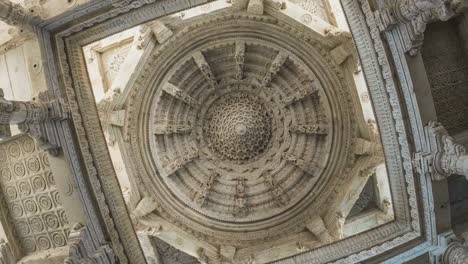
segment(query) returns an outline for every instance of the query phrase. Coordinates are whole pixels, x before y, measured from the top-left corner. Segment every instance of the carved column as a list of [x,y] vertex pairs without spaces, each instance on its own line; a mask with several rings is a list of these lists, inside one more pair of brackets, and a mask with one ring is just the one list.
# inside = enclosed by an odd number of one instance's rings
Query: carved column
[[468,180],[468,156],[465,149],[462,145],[455,143],[454,138],[448,135],[448,133],[440,123],[434,122],[430,122],[428,126],[425,129],[429,142],[431,155],[430,153],[429,161],[433,171],[432,176],[433,180],[441,180],[445,179],[451,175],[454,174],[464,175]]
[[443,264],[464,264],[468,263],[468,251],[460,242],[456,241],[449,244],[443,256]]
[[0,0],[0,20],[1,20],[8,24],[28,31],[33,32],[36,25],[40,23],[43,20],[39,17],[35,16],[31,16],[29,12],[24,8],[20,5],[12,2],[8,0]]
[[76,190],[76,186],[72,179],[71,170],[63,154],[62,149],[53,155],[49,155],[48,159],[52,171],[55,176],[55,181],[57,189],[60,193],[62,198],[63,207],[70,222],[74,223],[77,222],[83,223],[87,223],[86,218],[83,207],[80,201],[79,194]]
[[11,136],[9,125],[17,125],[21,132],[27,133],[34,138],[41,148],[45,150],[52,151],[57,150],[60,144],[54,129],[54,123],[68,118],[68,112],[59,99],[50,100],[47,93],[40,94],[39,96],[40,102],[31,101],[27,102],[6,100],[2,89],[0,87],[0,138],[5,138]]

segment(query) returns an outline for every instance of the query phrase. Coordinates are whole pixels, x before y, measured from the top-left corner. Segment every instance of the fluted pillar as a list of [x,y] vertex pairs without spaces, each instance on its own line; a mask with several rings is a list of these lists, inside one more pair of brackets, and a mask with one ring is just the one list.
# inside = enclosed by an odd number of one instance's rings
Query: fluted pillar
[[12,26],[18,27],[24,30],[28,31],[33,32],[36,25],[42,21],[41,17],[33,16],[24,8],[20,5],[12,2],[8,0],[0,0],[0,20]]
[[449,244],[443,256],[443,264],[464,264],[468,263],[468,253],[467,249],[459,242],[457,241]]
[[443,180],[453,174],[464,175],[468,180],[468,156],[465,149],[462,145],[455,142],[454,138],[448,135],[448,133],[440,123],[432,122],[426,127],[426,133],[429,141],[431,154],[430,157],[430,163],[432,167],[433,180]]

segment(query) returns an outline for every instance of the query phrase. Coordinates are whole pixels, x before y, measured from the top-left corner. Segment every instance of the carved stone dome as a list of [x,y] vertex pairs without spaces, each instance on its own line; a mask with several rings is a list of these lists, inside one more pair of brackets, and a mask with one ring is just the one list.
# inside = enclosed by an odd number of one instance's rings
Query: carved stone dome
[[355,132],[349,96],[344,87],[345,83],[324,45],[310,36],[308,42],[300,38],[285,24],[271,17],[253,17],[240,14],[192,24],[152,51],[132,90],[128,124],[128,132],[143,187],[157,204],[158,214],[198,237],[218,243],[234,245],[283,237],[305,228],[306,219],[321,212],[333,197],[352,156],[351,143]]
[[242,92],[235,92],[227,94],[220,98],[209,108],[208,113],[204,127],[204,134],[210,148],[224,159],[237,160],[248,160],[253,158],[264,151],[271,139],[271,115],[260,99],[253,94]]

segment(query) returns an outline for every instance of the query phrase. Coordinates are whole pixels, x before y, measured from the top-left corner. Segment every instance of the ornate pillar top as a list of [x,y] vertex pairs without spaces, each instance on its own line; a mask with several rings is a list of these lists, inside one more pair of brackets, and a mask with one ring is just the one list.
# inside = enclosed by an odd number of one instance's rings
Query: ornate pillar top
[[28,10],[24,8],[20,5],[12,2],[8,0],[0,0],[0,20],[12,26],[18,27],[22,29],[28,31],[33,32],[35,31],[34,27],[42,21],[41,17],[36,16],[32,16]]
[[451,175],[454,174],[464,175],[468,180],[468,156],[465,149],[462,145],[456,143],[453,137],[451,137],[443,126],[437,122],[430,122],[426,129],[426,136],[428,137],[429,147],[431,153],[430,160],[430,164],[433,168],[432,175],[433,180],[441,180],[445,179]]

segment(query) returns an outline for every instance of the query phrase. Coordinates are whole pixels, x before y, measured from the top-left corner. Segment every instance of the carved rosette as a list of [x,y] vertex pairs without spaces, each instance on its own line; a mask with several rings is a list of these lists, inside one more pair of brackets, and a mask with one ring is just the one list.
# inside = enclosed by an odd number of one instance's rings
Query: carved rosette
[[[237,246],[255,242],[267,237],[287,236],[306,228],[306,220],[310,215],[323,213],[325,201],[332,198],[334,187],[352,155],[351,144],[356,129],[352,123],[352,110],[340,71],[320,42],[310,39],[309,43],[300,39],[285,25],[273,18],[239,15],[219,18],[209,23],[195,24],[178,33],[154,50],[132,90],[127,126],[135,160],[138,166],[145,193],[149,193],[157,204],[157,213],[199,237]],[[231,27],[234,20],[238,27]]]

